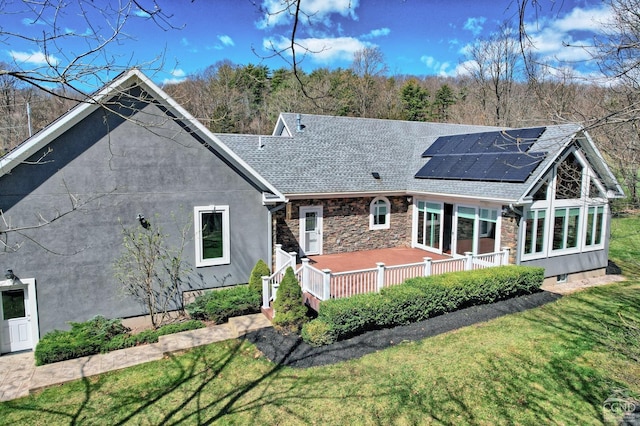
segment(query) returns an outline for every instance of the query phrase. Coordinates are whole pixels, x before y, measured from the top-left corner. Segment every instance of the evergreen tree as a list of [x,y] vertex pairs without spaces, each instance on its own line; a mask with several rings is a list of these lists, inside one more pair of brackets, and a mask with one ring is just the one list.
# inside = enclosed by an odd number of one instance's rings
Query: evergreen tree
[[426,88],[421,87],[415,79],[411,79],[405,83],[401,89],[401,99],[403,107],[403,111],[404,119],[411,121],[426,121],[429,104],[429,93]]
[[445,83],[435,94],[435,99],[433,103],[433,111],[432,116],[438,121],[444,122],[448,120],[449,116],[449,110],[450,106],[456,103],[455,96],[452,89]]
[[272,322],[274,327],[278,330],[287,333],[298,333],[302,326],[307,321],[306,313],[307,309],[303,303],[302,291],[298,281],[292,268],[288,267],[282,280],[277,290],[276,299],[273,304],[273,308],[275,312],[275,316]]

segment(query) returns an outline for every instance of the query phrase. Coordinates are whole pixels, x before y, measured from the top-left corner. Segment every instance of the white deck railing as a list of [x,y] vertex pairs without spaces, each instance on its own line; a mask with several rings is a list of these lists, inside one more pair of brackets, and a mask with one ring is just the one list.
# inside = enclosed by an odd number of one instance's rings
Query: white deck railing
[[[423,262],[401,265],[387,266],[383,263],[377,263],[375,268],[333,273],[328,269],[320,270],[310,265],[309,259],[302,259],[302,265],[296,272],[297,277],[304,292],[308,293],[321,300],[327,300],[331,298],[342,298],[360,294],[379,292],[382,288],[403,283],[408,279],[422,276],[439,275],[444,273],[479,269],[509,264],[509,249],[505,248],[500,252],[477,255],[468,252],[462,257],[433,261],[430,257],[425,257]],[[268,307],[270,301],[275,298],[275,292],[284,274],[286,267],[291,266],[292,259],[280,269],[270,277],[263,277],[263,306]]]
[[276,244],[275,257],[275,271],[271,276],[262,276],[262,297],[263,299],[262,304],[263,308],[269,308],[271,301],[275,300],[277,289],[288,267],[292,267],[295,272],[296,264],[296,252],[288,252],[283,251],[280,244]]

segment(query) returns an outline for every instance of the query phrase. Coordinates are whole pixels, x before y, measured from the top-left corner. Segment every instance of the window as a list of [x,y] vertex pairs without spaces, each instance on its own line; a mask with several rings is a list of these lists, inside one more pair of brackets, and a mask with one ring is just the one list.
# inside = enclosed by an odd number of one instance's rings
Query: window
[[604,222],[604,206],[593,206],[588,208],[588,211],[586,227],[585,246],[588,247],[600,246],[603,242]]
[[581,190],[582,186],[583,167],[578,158],[571,152],[557,168],[556,185],[556,199],[560,200],[571,199],[581,199],[583,194]]
[[554,220],[552,250],[561,250],[575,248],[578,246],[578,234],[580,219],[580,207],[573,207],[571,208],[559,208],[555,209]]
[[388,229],[390,226],[390,205],[389,200],[385,197],[377,197],[371,202],[370,209],[370,229]]
[[525,255],[540,253],[544,252],[545,240],[546,210],[533,210],[528,212],[527,211],[525,226]]
[[441,205],[434,203],[422,201],[417,201],[417,244],[436,249],[440,249],[441,219]]
[[206,207],[194,207],[194,219],[196,255],[196,267],[220,265],[230,263],[229,234],[229,206],[206,206]]
[[478,254],[485,253],[490,253],[495,251],[497,216],[498,212],[495,210],[480,208],[478,212],[479,218],[479,230],[477,252]]

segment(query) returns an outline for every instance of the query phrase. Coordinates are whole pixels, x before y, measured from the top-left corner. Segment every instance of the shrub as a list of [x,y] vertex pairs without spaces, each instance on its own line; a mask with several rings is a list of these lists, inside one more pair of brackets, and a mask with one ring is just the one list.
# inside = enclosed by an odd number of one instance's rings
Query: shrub
[[106,345],[108,341],[117,336],[128,333],[131,330],[123,326],[120,319],[115,319],[109,320],[101,316],[97,316],[85,322],[70,322],[71,328],[69,331],[55,330],[47,334],[38,342],[35,352],[36,365],[40,365],[100,353]]
[[198,297],[190,304],[185,307],[190,316],[195,319],[208,320],[212,321],[218,324],[225,322],[231,317],[245,315],[260,312],[261,300],[261,295],[245,285],[214,291],[210,291]]
[[276,293],[276,299],[273,304],[275,315],[272,322],[274,327],[278,330],[287,333],[298,333],[307,318],[306,314],[307,310],[303,303],[302,291],[297,279],[291,267],[288,267]]
[[303,340],[312,346],[318,346],[327,345],[336,342],[336,336],[328,323],[327,323],[317,318],[303,325],[301,333]]
[[158,342],[160,336],[177,333],[185,331],[197,329],[206,327],[202,321],[196,320],[189,320],[182,322],[164,325],[156,329],[145,330],[139,333],[132,335],[119,335],[109,341],[106,347],[107,351],[117,350],[140,345]]
[[528,294],[538,290],[544,278],[544,269],[521,266],[505,266],[474,271],[457,272],[433,276],[409,279],[403,284],[383,289],[379,294],[373,293],[341,299],[335,299],[321,302],[318,315],[318,319],[325,323],[336,339],[344,339],[368,330],[406,324],[422,320],[469,306],[489,303],[523,294]]
[[36,365],[42,365],[110,351],[134,346],[145,343],[157,342],[160,335],[170,334],[182,331],[205,327],[201,321],[187,321],[180,323],[166,325],[154,330],[147,330],[135,335],[129,334],[130,330],[122,324],[120,319],[108,320],[100,315],[88,321],[79,323],[71,323],[71,330],[67,331],[55,330],[45,335],[37,344],[35,354]]
[[270,270],[267,264],[260,258],[252,270],[250,276],[248,284],[250,289],[259,293],[262,294],[262,276],[270,276]]

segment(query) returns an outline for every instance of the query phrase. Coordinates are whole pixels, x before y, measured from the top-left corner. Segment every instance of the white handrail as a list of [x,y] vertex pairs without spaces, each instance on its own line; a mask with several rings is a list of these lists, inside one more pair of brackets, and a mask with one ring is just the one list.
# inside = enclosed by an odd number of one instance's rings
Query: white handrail
[[327,269],[321,271],[311,266],[308,259],[303,259],[298,275],[302,289],[321,300],[327,300],[331,298],[341,298],[364,293],[379,292],[382,288],[400,284],[410,278],[468,270],[505,265],[509,263],[509,249],[504,249],[499,252],[476,255],[466,252],[464,257],[458,257],[449,259],[435,260],[425,256],[423,262],[400,265],[387,266],[383,263],[378,263],[375,268],[338,272],[334,273]]

